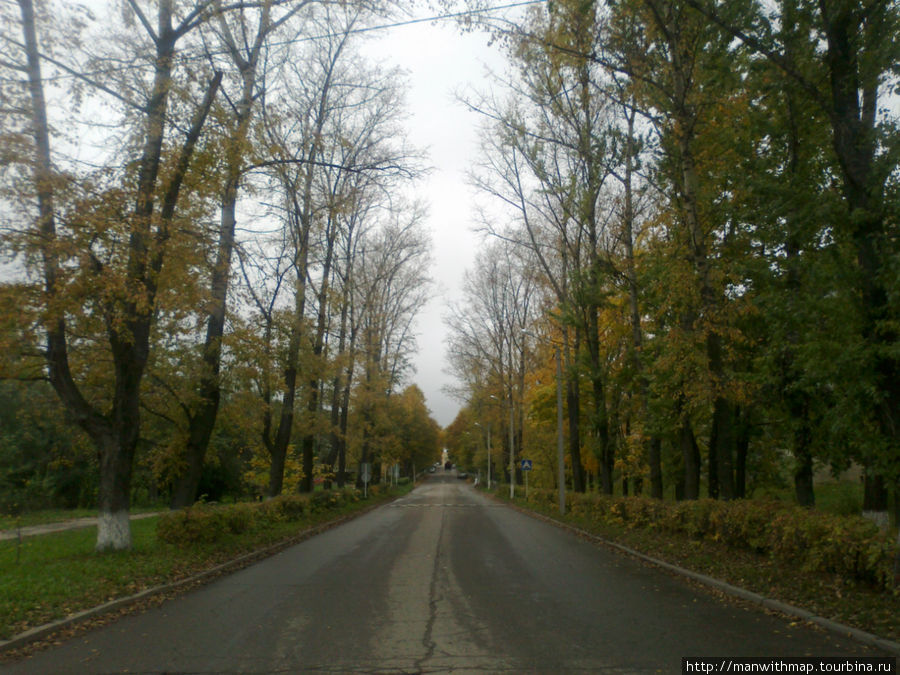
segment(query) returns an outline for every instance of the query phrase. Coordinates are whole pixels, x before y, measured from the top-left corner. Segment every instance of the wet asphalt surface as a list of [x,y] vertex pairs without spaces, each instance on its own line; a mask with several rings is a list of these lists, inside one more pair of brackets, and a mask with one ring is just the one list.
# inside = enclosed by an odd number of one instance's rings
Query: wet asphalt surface
[[128,617],[20,661],[0,666],[2,673],[562,673],[680,673],[682,656],[822,656],[879,655],[868,647],[715,596],[675,576],[606,549],[492,501],[441,470],[408,496],[317,536],[257,564],[142,613]]

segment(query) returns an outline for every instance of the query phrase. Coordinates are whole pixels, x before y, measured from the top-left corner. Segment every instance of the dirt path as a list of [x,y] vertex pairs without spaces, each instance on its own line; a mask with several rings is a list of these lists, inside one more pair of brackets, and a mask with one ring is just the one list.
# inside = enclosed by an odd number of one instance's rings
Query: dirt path
[[[20,536],[25,537],[35,536],[68,530],[85,528],[97,525],[97,517],[85,517],[74,519],[25,527],[0,531],[0,541],[13,540]],[[133,514],[130,516],[131,520],[141,519],[158,515],[158,513],[151,512],[149,513]]]

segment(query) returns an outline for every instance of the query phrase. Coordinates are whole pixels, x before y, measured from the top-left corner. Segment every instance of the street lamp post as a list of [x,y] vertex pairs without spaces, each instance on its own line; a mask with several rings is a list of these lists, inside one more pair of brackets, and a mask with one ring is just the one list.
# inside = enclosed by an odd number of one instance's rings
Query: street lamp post
[[510,498],[512,501],[515,497],[515,458],[514,435],[514,409],[512,387],[510,387],[509,406],[509,436],[510,458],[509,471],[510,469]]
[[561,353],[559,344],[552,340],[540,337],[524,329],[523,333],[538,340],[547,342],[554,345],[556,366],[557,412],[557,451],[558,473],[558,502],[560,515],[565,515],[565,484],[563,414],[562,381],[562,370]]
[[[487,432],[487,487],[490,491],[492,482],[491,465],[491,425],[488,421],[486,430]],[[482,428],[481,424],[476,422],[475,425]]]
[[557,449],[558,471],[558,493],[559,511],[560,515],[564,515],[566,508],[565,479],[564,454],[563,425],[562,373],[562,369],[560,348],[557,344],[555,347],[557,390]]
[[491,474],[491,427],[490,422],[488,422],[487,431],[487,477],[488,489],[490,492],[491,488],[492,477]]

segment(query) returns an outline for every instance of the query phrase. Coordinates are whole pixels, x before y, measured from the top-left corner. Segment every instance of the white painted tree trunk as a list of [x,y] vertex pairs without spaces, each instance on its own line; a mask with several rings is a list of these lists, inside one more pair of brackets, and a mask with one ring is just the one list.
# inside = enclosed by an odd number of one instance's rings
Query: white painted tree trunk
[[886,511],[863,511],[862,516],[876,524],[879,529],[883,531],[887,530],[890,521],[889,512],[885,510]]
[[122,510],[115,513],[101,512],[98,519],[98,533],[96,547],[97,552],[131,549],[130,519],[128,510]]

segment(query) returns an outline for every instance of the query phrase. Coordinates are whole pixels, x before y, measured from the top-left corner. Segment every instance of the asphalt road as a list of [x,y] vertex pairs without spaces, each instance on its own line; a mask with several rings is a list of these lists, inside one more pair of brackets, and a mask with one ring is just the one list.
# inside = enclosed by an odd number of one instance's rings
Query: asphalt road
[[463,482],[439,473],[406,497],[313,538],[260,563],[139,615],[135,615],[0,669],[5,673],[230,673],[385,673],[476,672],[480,673],[577,672],[628,673],[680,673],[682,656],[822,656],[877,655],[859,644],[801,626],[791,626],[789,620],[722,601],[676,577],[584,541],[564,531],[488,500]]

